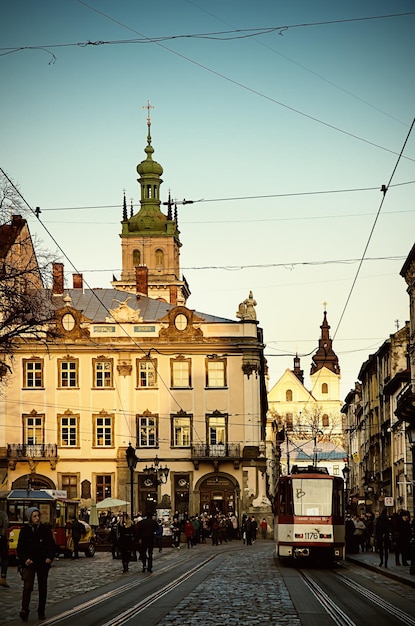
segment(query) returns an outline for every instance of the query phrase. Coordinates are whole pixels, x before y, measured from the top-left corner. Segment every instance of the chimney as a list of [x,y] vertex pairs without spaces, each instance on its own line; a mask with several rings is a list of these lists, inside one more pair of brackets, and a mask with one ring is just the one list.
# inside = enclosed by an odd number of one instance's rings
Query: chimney
[[83,275],[80,273],[76,273],[74,274],[73,275],[73,288],[76,289],[83,289]]
[[63,263],[53,262],[53,276],[52,295],[63,295],[64,291],[64,267]]
[[136,286],[136,290],[137,294],[148,296],[148,270],[147,266],[135,266]]
[[176,305],[178,304],[177,299],[177,287],[174,285],[170,285],[169,292],[170,290],[170,304]]

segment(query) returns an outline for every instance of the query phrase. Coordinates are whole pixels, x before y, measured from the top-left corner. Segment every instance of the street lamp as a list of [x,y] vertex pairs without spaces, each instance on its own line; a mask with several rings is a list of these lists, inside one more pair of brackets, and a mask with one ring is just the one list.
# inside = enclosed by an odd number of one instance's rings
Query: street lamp
[[169,471],[170,471],[166,464],[165,468],[159,467],[159,460],[157,454],[151,467],[146,466],[143,471],[149,475],[155,476],[155,480],[157,485],[166,484],[168,479]]
[[351,470],[350,470],[349,466],[345,464],[344,469],[343,467],[342,472],[345,484],[345,495],[346,505],[345,509],[348,505],[348,489],[350,473]]
[[127,464],[130,471],[130,493],[131,515],[131,519],[133,519],[134,509],[134,502],[133,504],[134,496],[134,471],[136,467],[138,460],[135,450],[132,446],[130,441],[129,445],[126,451]]
[[[412,491],[413,505],[414,519],[415,517],[415,493],[414,495],[415,487],[415,425],[409,424],[406,428],[406,432],[411,449],[412,457]],[[415,531],[414,524],[412,524],[412,534],[410,544],[410,554],[411,560],[410,571],[409,569],[410,574],[415,575]]]

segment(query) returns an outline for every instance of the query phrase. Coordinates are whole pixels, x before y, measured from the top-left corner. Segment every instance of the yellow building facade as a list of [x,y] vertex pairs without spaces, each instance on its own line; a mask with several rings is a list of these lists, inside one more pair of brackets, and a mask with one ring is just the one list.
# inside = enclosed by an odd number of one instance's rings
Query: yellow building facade
[[[55,313],[52,322],[43,328],[43,337],[22,340],[10,364],[13,373],[3,380],[0,408],[5,423],[0,433],[0,466],[2,490],[28,486],[62,490],[85,506],[110,496],[133,503],[133,513],[162,509],[188,514],[235,513],[238,517],[247,512],[263,516],[270,509],[265,493],[265,446],[266,408],[264,345],[251,296],[241,303],[235,321],[186,307],[190,290],[180,271],[180,242],[176,214],[169,199],[167,215],[161,211],[160,189],[162,168],[153,158],[149,119],[145,160],[137,166],[141,195],[140,210],[128,217],[124,200],[121,239],[123,274],[107,289],[86,289],[81,274],[68,279],[63,264],[54,263],[51,291]],[[135,456],[128,467],[127,450],[132,448]]]

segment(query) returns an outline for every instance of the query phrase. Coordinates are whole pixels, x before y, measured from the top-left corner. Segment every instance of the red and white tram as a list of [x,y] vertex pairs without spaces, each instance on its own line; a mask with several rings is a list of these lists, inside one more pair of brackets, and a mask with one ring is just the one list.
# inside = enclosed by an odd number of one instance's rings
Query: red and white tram
[[329,475],[326,468],[319,468],[312,466],[305,467],[293,466],[291,474],[282,476],[278,479],[274,504],[274,533],[277,557],[285,558],[306,558],[329,562],[341,561],[344,557],[345,536],[344,513],[344,482],[342,477]]

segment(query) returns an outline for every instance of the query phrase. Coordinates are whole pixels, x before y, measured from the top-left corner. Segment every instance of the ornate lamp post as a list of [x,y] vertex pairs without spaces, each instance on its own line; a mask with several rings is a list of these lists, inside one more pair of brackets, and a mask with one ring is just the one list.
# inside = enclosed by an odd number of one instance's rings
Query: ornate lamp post
[[129,445],[126,451],[127,464],[130,471],[130,493],[131,515],[131,519],[133,518],[134,510],[134,473],[138,460],[135,450],[132,446],[130,441]]
[[343,469],[342,468],[342,473],[344,478],[345,486],[345,510],[348,506],[348,492],[350,472],[351,471],[348,465],[346,463]]
[[157,485],[166,484],[168,479],[169,471],[170,471],[166,464],[165,468],[159,467],[159,460],[157,454],[151,467],[146,466],[143,471],[149,475],[155,476],[155,481]]

